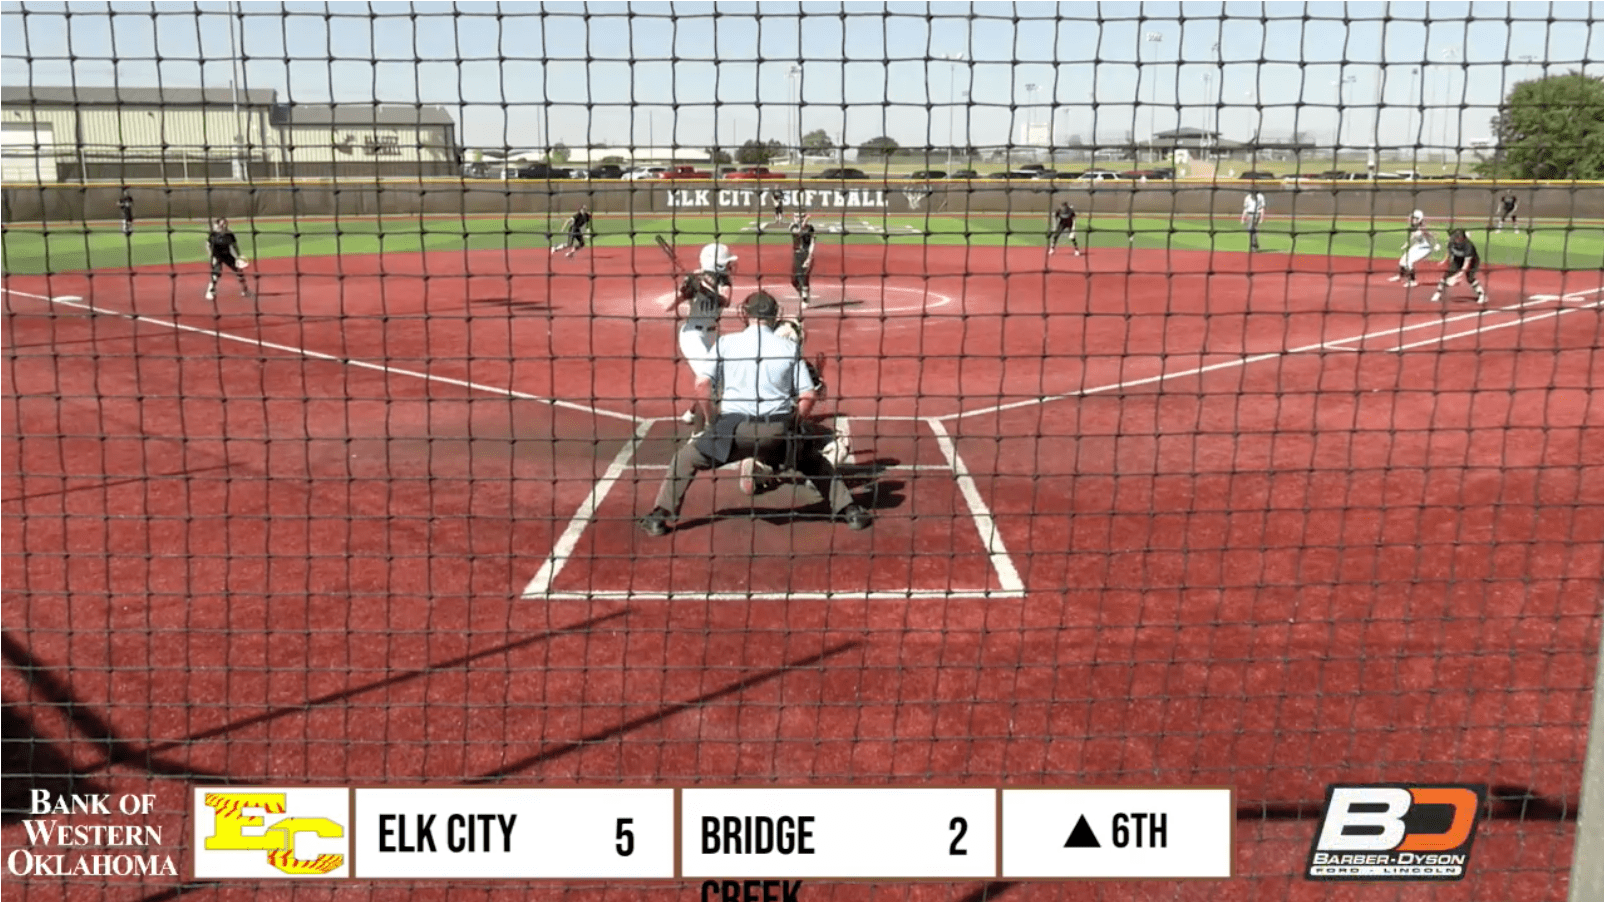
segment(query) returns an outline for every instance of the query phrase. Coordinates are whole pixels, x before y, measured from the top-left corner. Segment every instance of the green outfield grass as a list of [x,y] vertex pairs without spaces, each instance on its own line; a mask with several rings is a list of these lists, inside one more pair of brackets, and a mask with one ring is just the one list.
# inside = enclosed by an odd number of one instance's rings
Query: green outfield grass
[[[546,248],[560,238],[561,222],[538,217],[399,217],[369,218],[234,221],[244,254],[251,259],[444,251]],[[35,274],[202,262],[206,259],[205,233],[191,221],[165,226],[147,221],[129,239],[115,222],[49,229],[6,227],[3,240],[4,271],[13,274]],[[1009,247],[1046,245],[1046,219],[1043,215],[909,216],[821,212],[814,215],[823,242],[958,245]],[[1234,215],[1211,218],[1083,217],[1079,230],[1082,246],[1247,252],[1248,238]],[[1491,233],[1483,222],[1469,229],[1487,264],[1552,269],[1598,269],[1604,258],[1604,223],[1538,222],[1536,231]],[[1404,240],[1403,220],[1323,219],[1286,220],[1270,219],[1260,231],[1263,251],[1395,259]],[[735,243],[787,243],[790,235],[782,229],[757,234],[751,215],[600,216],[595,243],[603,248],[649,243],[659,234],[680,245],[700,244],[718,238]],[[1438,224],[1439,241],[1446,241],[1445,226]]]

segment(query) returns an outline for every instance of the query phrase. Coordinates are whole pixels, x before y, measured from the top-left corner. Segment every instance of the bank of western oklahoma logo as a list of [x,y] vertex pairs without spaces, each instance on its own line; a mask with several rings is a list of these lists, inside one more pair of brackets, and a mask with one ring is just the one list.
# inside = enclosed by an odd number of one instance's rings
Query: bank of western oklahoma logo
[[349,821],[350,799],[347,789],[299,788],[195,788],[195,878],[343,877],[348,875],[349,842],[344,824]]
[[1466,875],[1477,820],[1484,807],[1487,791],[1486,785],[1456,784],[1366,784],[1328,786],[1325,810],[1312,847],[1306,871],[1307,879],[1330,881],[1455,881]]

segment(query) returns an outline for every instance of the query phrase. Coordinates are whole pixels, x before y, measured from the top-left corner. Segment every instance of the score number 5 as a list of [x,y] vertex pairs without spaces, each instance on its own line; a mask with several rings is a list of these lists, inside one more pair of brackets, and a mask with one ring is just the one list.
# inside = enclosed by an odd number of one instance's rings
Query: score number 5
[[618,818],[616,826],[616,837],[617,841],[615,846],[618,856],[627,857],[632,855],[635,848],[635,839],[633,831],[627,828],[633,824],[634,818]]

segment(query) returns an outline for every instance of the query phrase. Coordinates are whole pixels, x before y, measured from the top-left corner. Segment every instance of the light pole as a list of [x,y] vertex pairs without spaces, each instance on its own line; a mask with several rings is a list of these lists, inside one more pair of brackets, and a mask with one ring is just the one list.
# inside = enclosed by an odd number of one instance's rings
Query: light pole
[[231,58],[231,78],[230,82],[233,126],[236,130],[232,144],[231,177],[236,180],[245,180],[243,159],[242,161],[241,144],[244,137],[239,117],[239,98],[238,87],[240,76],[238,50],[235,31],[236,24],[235,15],[243,15],[243,11],[237,3],[230,3],[230,13],[227,21],[229,30]]
[[[1415,122],[1416,114],[1420,112],[1423,105],[1417,86],[1420,71],[1419,67],[1411,67],[1410,71],[1411,77],[1410,97],[1411,103],[1411,110],[1408,123],[1411,141],[1416,151],[1411,157],[1417,156],[1420,143],[1420,126]],[[1411,169],[1415,161],[1412,157],[1411,164]]]
[[1338,155],[1340,156],[1341,149],[1347,145],[1347,95],[1347,86],[1357,81],[1357,75],[1347,75],[1332,83],[1338,87],[1338,124],[1337,133]]
[[1035,100],[1035,95],[1039,86],[1033,83],[1025,84],[1027,95],[1027,107],[1025,121],[1025,134],[1023,143],[1028,147],[1033,145],[1033,135]]
[[[1156,106],[1157,80],[1155,75],[1150,94],[1150,133],[1149,137],[1150,155],[1156,154]],[[1145,43],[1162,44],[1164,37],[1162,33],[1156,32],[1146,32],[1144,38]]]
[[795,138],[796,158],[800,162],[802,155],[802,150],[800,110],[799,79],[802,72],[800,65],[793,64],[789,69],[788,76],[790,80],[793,105],[792,106],[792,122],[789,130],[791,138]]
[[[1211,133],[1210,140],[1211,146],[1217,145],[1220,99],[1212,93],[1215,74],[1223,67],[1220,55],[1221,45],[1217,42],[1211,45],[1211,52],[1214,57],[1215,72],[1210,72],[1206,77],[1208,86],[1210,107],[1212,111],[1209,121],[1209,126]],[[1223,90],[1223,73],[1220,73],[1222,90]]]
[[[1449,133],[1454,124],[1450,121],[1454,118],[1451,112],[1445,110],[1443,118],[1442,135],[1442,142],[1443,164],[1447,164]],[[1451,67],[1444,72],[1444,101],[1451,103],[1453,98],[1453,73]],[[1442,50],[1441,55],[1444,61],[1451,64],[1459,59],[1460,53],[1457,48],[1450,47]]]
[[954,135],[955,106],[956,102],[955,85],[956,73],[960,64],[968,59],[962,52],[954,54],[942,54],[939,58],[949,63],[949,79],[948,110],[949,116],[947,165],[949,173],[952,167]]

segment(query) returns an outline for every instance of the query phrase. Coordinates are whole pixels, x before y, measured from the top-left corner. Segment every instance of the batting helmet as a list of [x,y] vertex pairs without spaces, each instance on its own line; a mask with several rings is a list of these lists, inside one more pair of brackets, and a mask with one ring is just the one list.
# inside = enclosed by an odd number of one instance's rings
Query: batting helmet
[[737,261],[738,257],[731,253],[729,248],[725,245],[720,243],[705,245],[701,250],[699,261],[701,270],[708,272],[720,272],[724,270],[731,264]]

